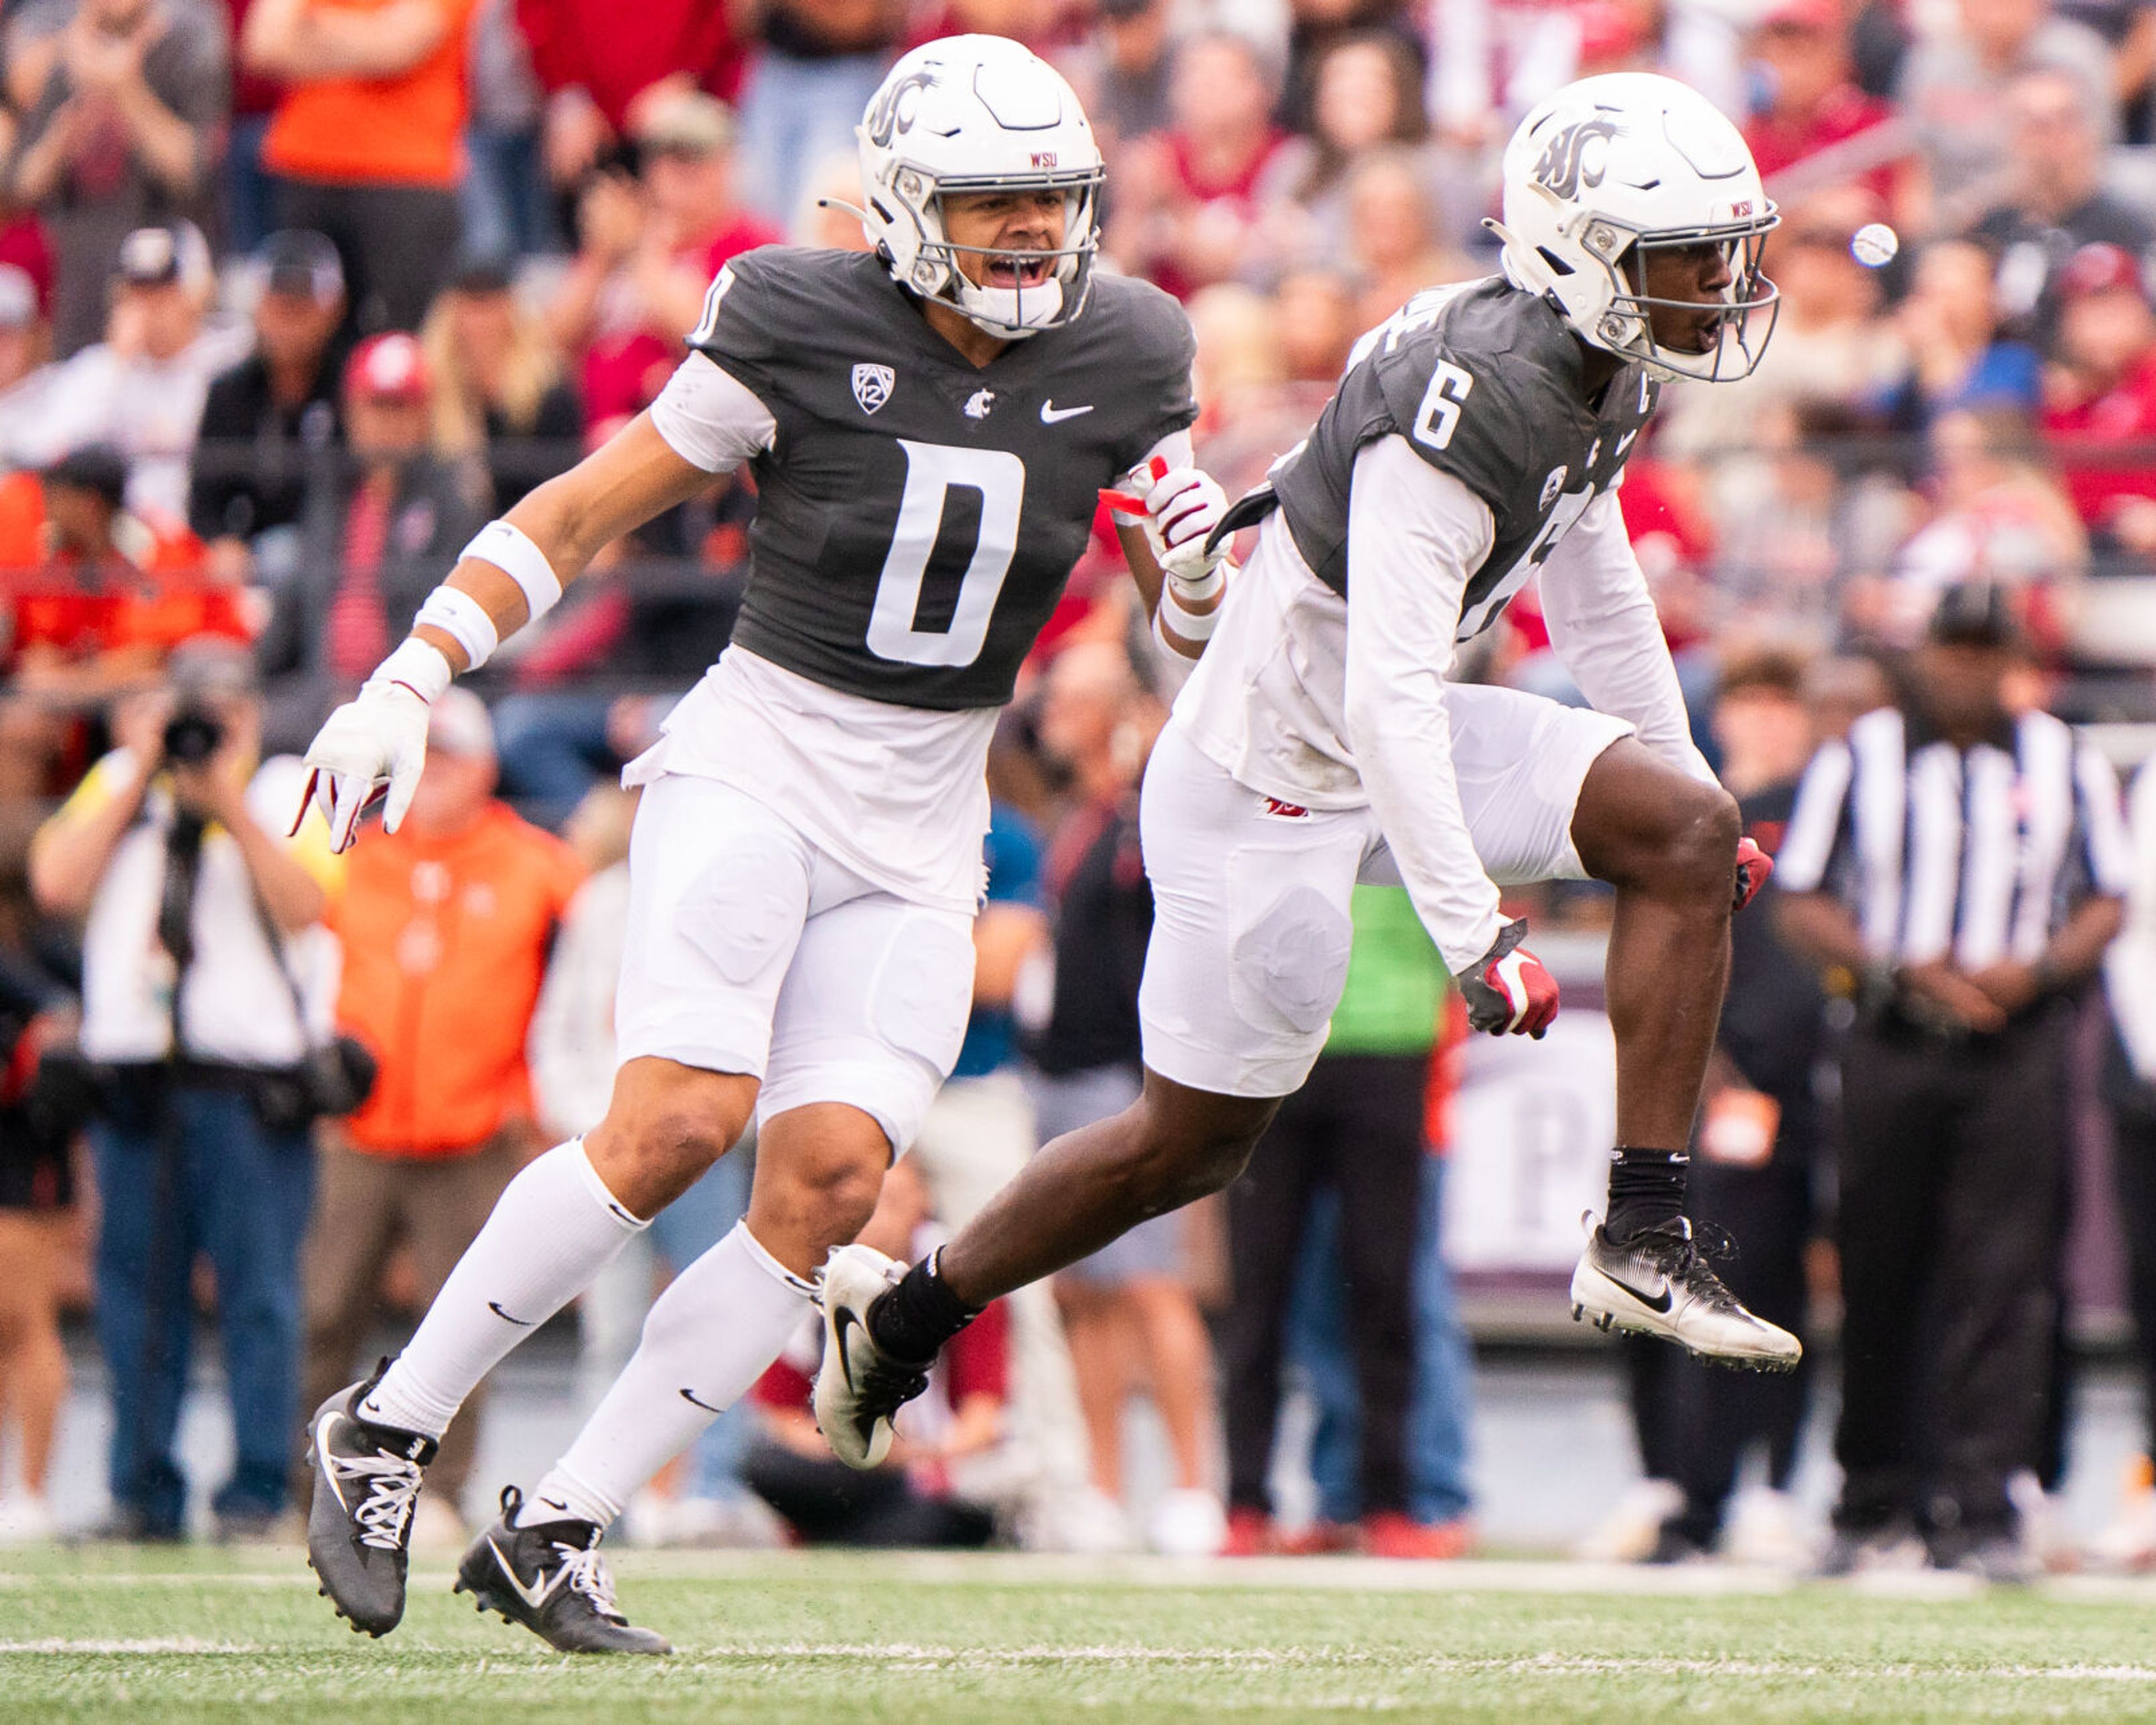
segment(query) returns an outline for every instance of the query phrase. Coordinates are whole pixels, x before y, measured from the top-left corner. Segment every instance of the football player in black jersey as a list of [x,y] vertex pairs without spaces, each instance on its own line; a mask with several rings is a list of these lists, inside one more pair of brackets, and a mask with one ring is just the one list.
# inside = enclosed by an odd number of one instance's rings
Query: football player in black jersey
[[588,1284],[621,1245],[758,1121],[757,1174],[745,1222],[677,1277],[650,1311],[640,1348],[563,1459],[472,1544],[457,1587],[568,1651],[665,1651],[616,1606],[597,1542],[632,1492],[756,1381],[800,1322],[828,1252],[855,1235],[958,1050],[968,1015],[988,802],[983,769],[997,713],[1086,538],[1103,489],[1127,494],[1121,536],[1168,665],[1184,674],[1212,627],[1224,577],[1209,540],[1226,501],[1189,463],[1191,331],[1178,305],[1151,285],[1093,273],[1101,160],[1076,100],[1059,75],[1014,42],[972,36],[930,44],[900,61],[859,129],[870,255],[770,249],[737,258],[713,283],[687,359],[647,414],[482,531],[418,614],[412,635],[321,730],[306,758],[339,849],[377,790],[394,831],[419,775],[429,700],[548,605],[605,542],[746,462],[759,484],[750,578],[734,642],[626,776],[644,788],[633,834],[629,924],[616,1012],[620,1068],[604,1122],[536,1160],[512,1183],[403,1353],[382,1374],[334,1395],[314,1416],[310,1558],[340,1613],[377,1635],[401,1615],[412,1506],[439,1434],[486,1369]]
[[[1316,429],[1227,524],[1265,519],[1255,552],[1148,766],[1142,822],[1158,911],[1141,995],[1147,1088],[1126,1113],[1054,1142],[937,1255],[903,1274],[860,1245],[841,1250],[825,1274],[827,1348],[817,1390],[822,1429],[841,1458],[867,1466],[886,1442],[899,1391],[985,1301],[1092,1252],[1135,1222],[1224,1186],[1319,1053],[1348,963],[1348,898],[1358,875],[1404,883],[1484,1031],[1543,1035],[1557,1012],[1558,988],[1498,908],[1500,883],[1592,875],[1617,887],[1606,992],[1617,1048],[1617,1134],[1606,1216],[1593,1227],[1570,1288],[1575,1315],[1669,1337],[1702,1356],[1769,1369],[1795,1363],[1797,1339],[1744,1310],[1712,1271],[1681,1211],[1684,1163],[1727,967],[1728,922],[1770,865],[1740,838],[1736,807],[1692,744],[1675,673],[1614,494],[1663,378],[1743,376],[1770,331],[1774,294],[1758,264],[1774,213],[1738,130],[1693,90],[1653,74],[1616,74],[1572,85],[1527,115],[1506,152],[1502,276],[1424,292],[1361,342]],[[1593,708],[1448,681],[1453,655],[1537,572],[1553,644]]]

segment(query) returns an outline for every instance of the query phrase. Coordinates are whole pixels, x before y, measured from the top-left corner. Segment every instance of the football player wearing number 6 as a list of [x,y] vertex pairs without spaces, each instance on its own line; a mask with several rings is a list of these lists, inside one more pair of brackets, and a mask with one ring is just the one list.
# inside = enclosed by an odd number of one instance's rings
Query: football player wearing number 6
[[1175,302],[1148,285],[1093,273],[1101,157],[1063,80],[1014,42],[968,36],[929,44],[898,62],[859,130],[870,254],[768,249],[737,258],[713,285],[689,356],[646,415],[483,531],[358,698],[331,716],[306,758],[340,846],[377,788],[393,829],[418,775],[429,699],[548,604],[603,543],[746,462],[759,483],[750,579],[733,643],[626,777],[645,788],[634,829],[628,947],[616,1004],[620,1065],[604,1123],[538,1158],[512,1183],[403,1353],[378,1378],[334,1395],[314,1416],[310,1558],[341,1614],[377,1635],[401,1615],[411,1508],[434,1442],[479,1378],[758,1121],[757,1176],[744,1224],[678,1276],[650,1311],[639,1351],[567,1454],[471,1546],[457,1586],[568,1651],[665,1651],[616,1606],[597,1542],[632,1492],[758,1378],[800,1321],[829,1251],[855,1236],[957,1054],[967,1025],[988,806],[983,762],[998,712],[1086,542],[1104,488],[1126,494],[1121,536],[1168,666],[1180,680],[1211,629],[1224,576],[1209,540],[1226,500],[1190,463],[1192,333]]
[[[1146,1089],[1125,1113],[1053,1142],[937,1255],[907,1271],[850,1245],[826,1270],[827,1346],[817,1394],[823,1430],[840,1457],[865,1466],[888,1444],[889,1420],[942,1341],[990,1299],[1092,1252],[1134,1223],[1229,1183],[1283,1096],[1301,1084],[1322,1047],[1349,958],[1349,896],[1358,875],[1404,883],[1484,1031],[1541,1035],[1558,1009],[1558,988],[1498,908],[1500,884],[1591,875],[1617,888],[1606,993],[1616,1043],[1617,1132],[1606,1216],[1592,1230],[1570,1289],[1577,1316],[1666,1337],[1703,1356],[1768,1368],[1794,1364],[1797,1340],[1745,1311],[1712,1272],[1681,1211],[1686,1155],[1725,981],[1730,916],[1763,879],[1767,860],[1740,841],[1737,809],[1691,742],[1674,670],[1614,494],[1663,379],[1748,373],[1771,328],[1774,291],[1758,270],[1760,244],[1777,218],[1737,129],[1694,91],[1661,76],[1625,74],[1582,80],[1532,110],[1506,151],[1501,276],[1423,293],[1363,341],[1312,434],[1227,521],[1264,522],[1252,558],[1151,760],[1141,814],[1157,912],[1141,995]],[[1553,644],[1594,709],[1447,680],[1455,648],[1487,627],[1537,570]]]

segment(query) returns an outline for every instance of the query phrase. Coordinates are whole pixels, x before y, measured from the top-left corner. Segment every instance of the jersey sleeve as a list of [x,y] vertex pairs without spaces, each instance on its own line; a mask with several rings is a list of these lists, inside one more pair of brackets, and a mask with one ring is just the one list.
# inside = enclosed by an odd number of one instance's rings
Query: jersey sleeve
[[1522,485],[1522,475],[1533,470],[1528,444],[1530,416],[1506,371],[1507,352],[1471,354],[1451,349],[1434,333],[1382,346],[1371,361],[1391,421],[1420,459],[1458,480],[1485,503],[1502,524]]
[[776,418],[757,394],[702,351],[692,352],[674,373],[649,409],[653,427],[675,453],[706,473],[726,473],[774,446],[777,432]]
[[774,254],[750,252],[736,258],[721,268],[708,288],[698,325],[687,336],[687,345],[762,400],[773,398],[773,366],[781,359],[788,316],[784,290],[773,261]]
[[1356,459],[1350,495],[1349,585],[1344,707],[1349,742],[1371,803],[1418,914],[1451,971],[1461,974],[1492,946],[1503,924],[1497,891],[1476,851],[1453,769],[1446,685],[1460,608],[1470,575],[1488,555],[1492,531],[1491,511],[1460,481],[1433,476],[1409,454],[1404,437],[1387,436],[1365,445]]
[[1640,741],[1684,773],[1710,783],[1718,782],[1691,737],[1689,719],[1666,639],[1614,495],[1605,493],[1594,500],[1551,554],[1538,575],[1544,614],[1556,655],[1594,709],[1634,723]]

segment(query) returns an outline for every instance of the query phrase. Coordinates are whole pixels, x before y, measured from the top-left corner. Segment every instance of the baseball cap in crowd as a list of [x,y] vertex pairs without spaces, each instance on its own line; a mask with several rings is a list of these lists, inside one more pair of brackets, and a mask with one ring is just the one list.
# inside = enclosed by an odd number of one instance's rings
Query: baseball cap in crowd
[[133,287],[150,287],[178,284],[193,285],[208,279],[210,263],[207,241],[192,222],[147,227],[133,229],[120,244],[113,274],[118,281]]
[[47,485],[89,492],[103,499],[116,510],[123,504],[129,474],[128,462],[118,449],[109,443],[92,443],[69,451],[42,469],[41,478]]
[[2109,243],[2092,243],[2077,249],[2060,276],[2061,294],[2070,300],[2107,291],[2125,290],[2146,295],[2146,288],[2139,262],[2126,249]]
[[307,229],[287,229],[270,235],[263,244],[257,256],[264,271],[264,290],[326,305],[341,296],[345,290],[345,275],[336,245],[324,234]]
[[370,336],[354,349],[346,367],[344,383],[349,393],[379,401],[410,403],[425,401],[431,390],[431,376],[424,355],[414,336],[400,331]]
[[495,734],[488,709],[480,697],[466,688],[453,684],[429,705],[427,743],[429,752],[471,758],[494,758],[495,752]]
[[21,266],[10,263],[0,263],[0,330],[19,330],[36,323],[41,315],[37,289],[33,280]]
[[2012,595],[2001,583],[1979,578],[1960,583],[1944,590],[1926,629],[1926,639],[1938,644],[2005,649],[2017,646],[2023,638]]
[[728,147],[735,138],[734,111],[721,100],[699,90],[685,90],[659,99],[640,116],[633,133],[636,143],[647,152],[702,157]]

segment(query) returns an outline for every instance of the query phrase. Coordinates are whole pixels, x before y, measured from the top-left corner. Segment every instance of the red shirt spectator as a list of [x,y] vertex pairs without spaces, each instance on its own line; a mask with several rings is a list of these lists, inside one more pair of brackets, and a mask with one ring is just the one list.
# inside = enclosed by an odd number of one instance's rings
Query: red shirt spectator
[[548,313],[553,335],[565,350],[579,355],[579,379],[589,437],[596,443],[650,403],[684,355],[683,338],[698,321],[705,293],[723,264],[743,251],[783,240],[782,233],[739,206],[733,185],[734,116],[724,103],[701,93],[676,91],[647,104],[639,111],[636,137],[643,156],[640,180],[634,184],[613,175],[594,176],[579,206],[580,249]]
[[2082,248],[2063,275],[2058,367],[2054,370],[2041,426],[2058,461],[2066,489],[2084,524],[2114,532],[2138,551],[2156,545],[2156,521],[2144,501],[2156,496],[2156,311],[2151,311],[2136,259],[2118,247],[2099,244]]
[[[1773,96],[1746,123],[1743,132],[1770,195],[1784,201],[1851,184],[1861,185],[1890,210],[1898,208],[1911,164],[1911,146],[1898,128],[1858,146],[1852,143],[1896,119],[1893,109],[1854,84],[1845,25],[1836,0],[1779,0],[1767,13],[1754,39],[1755,51],[1772,76]],[[1794,190],[1776,186],[1776,177],[1831,150],[1851,158],[1851,167],[1808,185],[1800,175]]]

